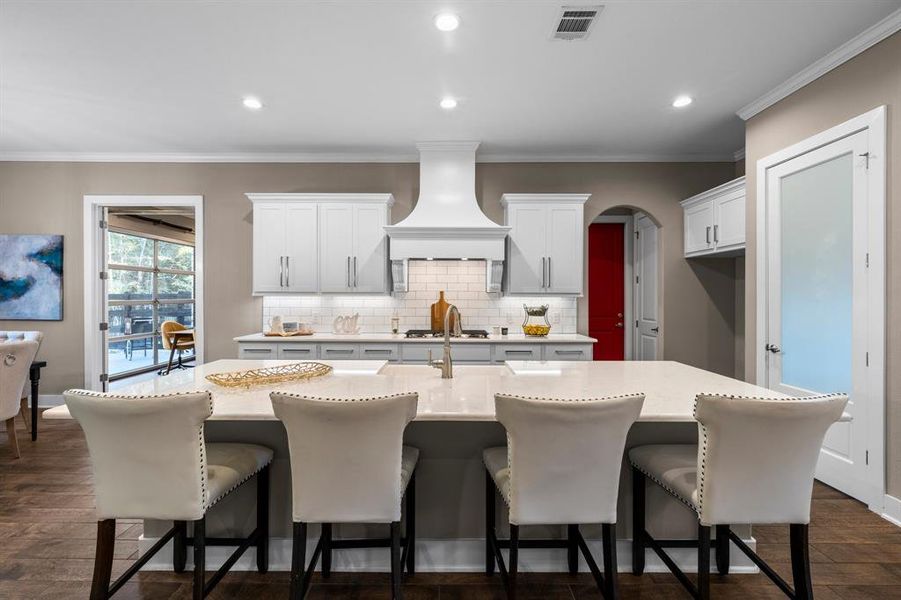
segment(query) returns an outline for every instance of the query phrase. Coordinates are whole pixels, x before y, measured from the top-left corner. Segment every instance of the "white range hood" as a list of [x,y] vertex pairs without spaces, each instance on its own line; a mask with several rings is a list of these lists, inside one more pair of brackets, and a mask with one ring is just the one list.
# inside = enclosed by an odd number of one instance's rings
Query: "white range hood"
[[480,210],[475,194],[475,155],[479,142],[426,142],[417,144],[420,155],[420,193],[417,203],[410,215],[397,224],[384,227],[390,239],[390,256],[396,292],[406,291],[406,261],[413,259],[477,259],[486,261],[486,289],[490,292],[500,291],[506,236],[511,227],[497,225]]

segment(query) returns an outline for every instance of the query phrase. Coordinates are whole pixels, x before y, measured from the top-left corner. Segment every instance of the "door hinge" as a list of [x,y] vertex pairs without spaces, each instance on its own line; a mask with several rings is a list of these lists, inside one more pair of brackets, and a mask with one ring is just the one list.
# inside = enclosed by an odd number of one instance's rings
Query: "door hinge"
[[637,319],[635,322],[635,326],[636,328],[639,327],[639,322]]
[[865,354],[865,366],[869,366],[869,354],[867,351]]
[[869,452],[867,449],[865,452],[865,464],[868,465],[869,463]]
[[104,383],[109,381],[109,375],[104,373],[103,373],[99,375],[99,378],[100,382]]
[[640,237],[640,233],[639,231],[635,231],[635,237],[638,238]]
[[636,284],[638,284],[640,279],[639,276],[636,276],[635,280]]
[[100,271],[99,274],[100,281],[101,280],[107,280],[108,278],[108,272],[104,271]]
[[109,324],[106,322],[100,322],[99,325],[99,330],[102,331],[107,331],[109,328]]
[[867,269],[868,268],[869,268],[870,263],[869,258],[869,253],[866,253],[865,265]]
[[98,224],[101,229],[106,229],[108,226],[108,222],[104,220],[100,220]]
[[865,158],[865,168],[868,169],[869,167],[870,153],[868,152],[864,152],[866,153],[860,153],[859,156],[861,156]]

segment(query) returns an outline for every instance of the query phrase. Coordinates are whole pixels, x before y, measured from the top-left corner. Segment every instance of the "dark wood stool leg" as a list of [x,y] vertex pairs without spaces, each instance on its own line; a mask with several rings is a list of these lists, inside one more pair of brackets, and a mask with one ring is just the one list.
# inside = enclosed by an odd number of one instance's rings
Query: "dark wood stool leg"
[[569,573],[574,574],[578,573],[579,563],[579,551],[577,535],[578,535],[578,525],[571,524],[567,526],[567,551],[568,567]]
[[698,571],[697,575],[698,589],[698,596],[699,600],[710,600],[710,527],[698,524]]
[[90,600],[105,600],[109,598],[109,594],[115,539],[115,519],[98,520],[97,533],[97,540],[92,585],[90,596]]
[[401,556],[400,539],[401,525],[399,521],[397,522],[392,522],[390,526],[391,550],[391,580],[392,596],[393,600],[402,600],[401,567],[400,560]]
[[495,486],[491,474],[486,470],[485,484],[486,520],[486,538],[485,542],[486,554],[486,565],[485,570],[487,575],[493,575],[495,568],[495,560],[494,551],[491,542],[491,533],[494,533],[496,528],[496,513]]
[[416,501],[415,497],[416,487],[416,475],[414,471],[408,484],[406,492],[406,521],[407,553],[406,566],[407,572],[411,575],[415,573],[415,550],[416,528]]
[[307,577],[305,556],[306,552],[307,528],[306,523],[296,522],[293,525],[292,558],[292,562],[290,580],[290,600],[301,600],[305,594],[306,590]]
[[257,475],[257,529],[259,533],[256,544],[256,559],[258,572],[263,573],[268,573],[269,527],[270,471],[270,467],[266,465]]
[[722,575],[726,575],[729,573],[730,557],[730,541],[729,537],[730,525],[716,525],[716,563],[718,572]]
[[602,545],[603,557],[604,579],[605,588],[603,594],[605,600],[615,600],[619,598],[618,591],[617,559],[616,550],[616,523],[612,524],[602,524]]
[[510,523],[510,538],[507,593],[510,600],[515,600],[516,596],[517,588],[518,558],[519,542],[519,527]]
[[204,598],[205,576],[205,548],[206,544],[205,535],[205,517],[194,521],[193,528],[193,543],[194,565],[193,590],[193,600],[201,600]]
[[632,529],[632,572],[636,575],[641,575],[645,567],[645,546],[644,533],[646,529],[645,513],[646,501],[646,484],[644,474],[637,469],[633,468],[633,499],[632,510],[633,514]]
[[813,600],[812,583],[809,556],[808,533],[808,524],[790,524],[790,539],[792,567],[795,596],[797,600]]
[[332,539],[332,524],[328,523],[323,523],[321,526],[322,530],[321,534],[322,542],[322,552],[321,575],[324,579],[330,577],[332,562],[332,549],[331,545]]
[[174,526],[176,531],[173,540],[173,570],[177,573],[183,573],[186,567],[187,551],[187,521],[175,521]]
[[36,442],[38,430],[38,420],[39,406],[38,408],[39,393],[40,367],[30,372],[31,384],[31,440]]

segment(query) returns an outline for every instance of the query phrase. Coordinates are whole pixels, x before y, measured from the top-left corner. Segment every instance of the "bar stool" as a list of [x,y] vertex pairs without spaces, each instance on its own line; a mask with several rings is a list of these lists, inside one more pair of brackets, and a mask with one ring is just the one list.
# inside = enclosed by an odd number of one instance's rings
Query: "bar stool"
[[[418,395],[414,393],[347,399],[319,398],[273,392],[270,396],[276,417],[281,420],[286,428],[291,458],[293,510],[293,549],[290,585],[290,599],[301,600],[307,592],[312,574],[321,555],[323,578],[330,576],[332,551],[338,549],[380,547],[390,547],[392,598],[402,599],[401,570],[404,562],[409,573],[415,572],[415,470],[420,450],[402,444],[404,430],[417,413]],[[336,523],[390,523],[390,538],[375,540],[332,539],[332,526]],[[321,533],[308,567],[305,562],[308,523],[321,523]],[[401,539],[401,504],[406,495],[406,539]]]
[[[642,574],[645,562],[645,549],[650,547],[656,553],[694,598],[706,600],[710,597],[710,549],[715,548],[717,569],[722,574],[728,573],[730,540],[758,566],[788,597],[806,600],[813,598],[808,551],[808,528],[815,467],[827,429],[841,417],[848,398],[839,394],[787,399],[752,398],[701,394],[697,396],[694,415],[698,422],[700,445],[651,445],[634,447],[629,453],[633,474],[633,573]],[[698,582],[696,587],[666,553],[665,547],[686,546],[685,540],[656,540],[646,531],[645,518],[646,479],[650,479],[695,513],[698,519]],[[789,524],[794,590],[730,529],[733,523],[748,524]],[[715,527],[716,539],[711,543],[711,527]]]
[[[515,598],[519,548],[567,548],[568,566],[571,573],[577,573],[580,549],[603,596],[609,600],[617,597],[616,530],[618,489],[627,433],[640,414],[644,399],[642,394],[596,399],[573,400],[530,398],[497,394],[495,398],[496,418],[507,430],[508,446],[484,449],[483,458],[486,470],[486,573],[492,575],[496,562],[510,598]],[[519,540],[519,526],[538,525],[567,525],[567,540]],[[601,524],[604,571],[602,575],[579,529],[580,524]],[[496,491],[504,500],[509,509],[510,540],[498,540],[495,528],[496,511],[495,506]],[[505,566],[500,548],[509,548],[509,566]]]
[[[90,600],[104,600],[112,596],[154,555],[173,538],[173,565],[176,572],[184,572],[188,544],[193,545],[194,565],[193,598],[199,600],[208,594],[249,546],[255,546],[258,572],[268,571],[269,485],[269,467],[273,454],[271,449],[258,445],[234,443],[204,443],[204,422],[212,413],[212,397],[207,391],[150,396],[121,396],[69,389],[64,395],[68,409],[84,430],[93,467],[98,521],[98,536]],[[237,549],[209,581],[205,582],[205,516],[211,507],[254,476],[257,480],[257,504],[256,527],[247,538],[216,538],[216,545],[238,545]],[[121,518],[173,520],[173,527],[110,586],[115,539],[115,522]],[[187,538],[187,521],[193,521],[193,538]]]

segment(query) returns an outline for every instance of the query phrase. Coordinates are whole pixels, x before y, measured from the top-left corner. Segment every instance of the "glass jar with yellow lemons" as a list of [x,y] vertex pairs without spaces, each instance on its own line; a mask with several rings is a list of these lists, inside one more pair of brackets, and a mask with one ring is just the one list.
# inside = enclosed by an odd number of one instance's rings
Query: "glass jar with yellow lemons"
[[539,337],[547,336],[551,330],[551,326],[547,316],[549,305],[535,306],[530,307],[524,304],[525,318],[522,327],[524,334],[528,336]]

